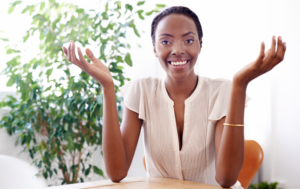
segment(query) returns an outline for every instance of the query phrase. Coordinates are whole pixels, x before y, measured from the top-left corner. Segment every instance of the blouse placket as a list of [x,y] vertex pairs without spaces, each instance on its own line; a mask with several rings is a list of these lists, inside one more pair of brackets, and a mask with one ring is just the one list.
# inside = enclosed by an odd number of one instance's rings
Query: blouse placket
[[172,122],[172,136],[173,144],[173,149],[176,154],[175,159],[176,157],[176,167],[178,178],[179,179],[183,180],[182,166],[181,157],[181,152],[186,144],[186,134],[188,130],[189,126],[190,104],[195,98],[198,94],[200,90],[201,86],[201,79],[199,76],[196,88],[190,97],[189,97],[185,100],[184,119],[184,126],[182,139],[182,143],[181,150],[179,150],[179,145],[177,129],[176,122],[174,106],[174,103],[172,99],[171,100],[168,94],[165,85],[164,80],[165,79],[161,80],[162,86],[163,95],[167,101],[169,106],[169,111],[170,119]]

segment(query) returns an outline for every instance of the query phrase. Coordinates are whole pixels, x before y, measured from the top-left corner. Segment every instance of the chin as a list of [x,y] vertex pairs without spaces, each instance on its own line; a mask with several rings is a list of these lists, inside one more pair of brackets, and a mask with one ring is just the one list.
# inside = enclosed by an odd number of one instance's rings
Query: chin
[[189,72],[175,73],[170,73],[170,72],[167,74],[169,78],[170,77],[175,80],[179,82],[182,81],[183,81],[191,74],[193,74],[193,71]]

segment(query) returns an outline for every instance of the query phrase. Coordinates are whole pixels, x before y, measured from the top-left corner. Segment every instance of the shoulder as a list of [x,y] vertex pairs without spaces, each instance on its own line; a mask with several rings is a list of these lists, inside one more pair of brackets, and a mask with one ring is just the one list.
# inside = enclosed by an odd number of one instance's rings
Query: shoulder
[[223,78],[219,78],[213,79],[205,77],[201,77],[202,81],[209,87],[210,94],[212,95],[218,93],[219,93],[219,91],[223,89],[223,90],[226,89],[231,89],[232,81],[228,79]]
[[161,79],[152,77],[147,77],[149,78],[140,78],[132,80],[123,86],[127,85],[136,86],[146,88],[144,87],[148,88],[151,88],[158,85],[160,83]]
[[139,93],[142,92],[150,91],[158,87],[161,80],[159,78],[149,77],[147,78],[140,78],[129,81],[129,82],[121,87],[120,88],[120,89],[124,96],[127,92]]

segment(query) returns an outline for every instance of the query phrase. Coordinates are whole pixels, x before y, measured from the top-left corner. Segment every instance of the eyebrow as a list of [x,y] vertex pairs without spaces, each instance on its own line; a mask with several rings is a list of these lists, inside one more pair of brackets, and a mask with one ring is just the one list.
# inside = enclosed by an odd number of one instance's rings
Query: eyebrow
[[[159,38],[161,36],[165,36],[174,37],[174,36],[170,34],[165,33],[160,35],[159,34]],[[188,32],[184,34],[183,33],[182,37],[186,36],[190,34],[192,34],[196,35],[196,34],[192,32]]]

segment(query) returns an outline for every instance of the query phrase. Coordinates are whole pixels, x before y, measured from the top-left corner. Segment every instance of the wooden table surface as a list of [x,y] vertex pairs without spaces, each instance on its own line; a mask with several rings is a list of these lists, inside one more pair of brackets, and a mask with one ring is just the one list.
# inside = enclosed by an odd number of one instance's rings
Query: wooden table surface
[[102,180],[90,182],[74,184],[58,186],[50,187],[47,188],[50,189],[223,189],[219,186],[211,185],[193,182],[173,179],[166,178],[150,177],[128,177],[130,178],[126,178],[119,183],[115,183],[109,180]]

